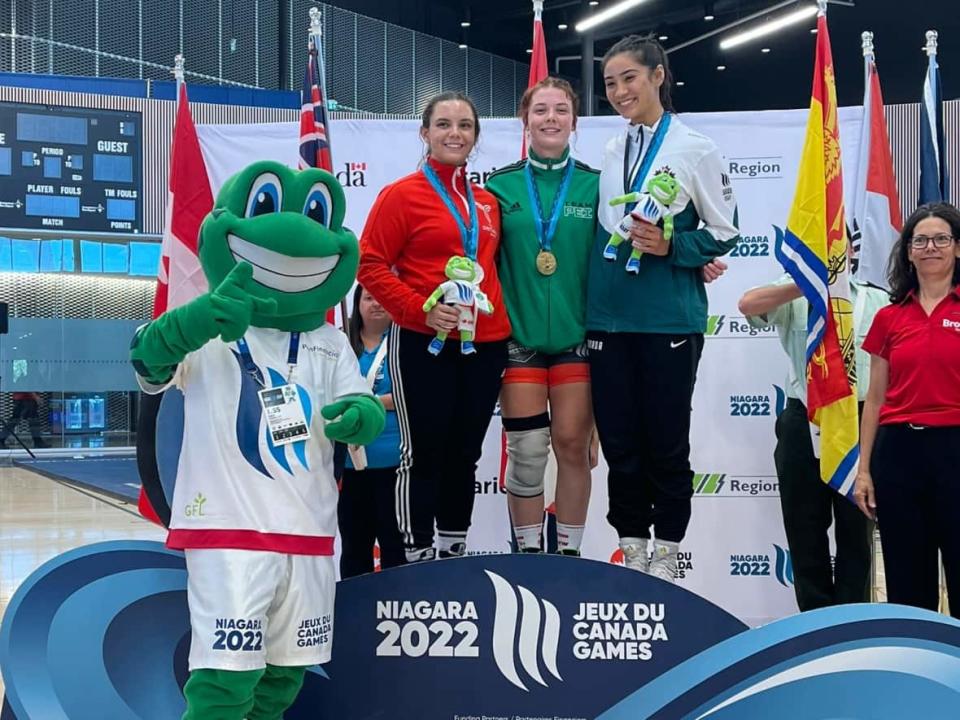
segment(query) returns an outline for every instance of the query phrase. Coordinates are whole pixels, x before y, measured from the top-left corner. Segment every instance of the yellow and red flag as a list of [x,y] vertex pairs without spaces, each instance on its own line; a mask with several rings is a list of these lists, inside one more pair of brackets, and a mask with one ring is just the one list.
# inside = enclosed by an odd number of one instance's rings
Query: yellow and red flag
[[834,69],[825,12],[822,8],[817,21],[818,30],[812,96],[805,139],[794,198],[783,243],[778,258],[801,289],[809,304],[807,335],[807,406],[810,420],[820,427],[820,467],[822,480],[843,495],[851,497],[859,458],[854,326],[849,279],[850,273],[844,212],[840,142]]

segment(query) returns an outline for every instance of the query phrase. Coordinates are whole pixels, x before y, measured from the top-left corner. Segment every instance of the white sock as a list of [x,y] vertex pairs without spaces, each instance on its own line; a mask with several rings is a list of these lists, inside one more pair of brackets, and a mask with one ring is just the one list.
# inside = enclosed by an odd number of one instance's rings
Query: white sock
[[518,550],[522,552],[526,550],[534,549],[539,550],[542,548],[542,524],[538,524],[522,526],[514,526],[513,529],[517,542]]
[[557,531],[558,551],[562,551],[566,549],[571,549],[579,552],[582,541],[584,529],[584,525],[574,525],[557,522]]

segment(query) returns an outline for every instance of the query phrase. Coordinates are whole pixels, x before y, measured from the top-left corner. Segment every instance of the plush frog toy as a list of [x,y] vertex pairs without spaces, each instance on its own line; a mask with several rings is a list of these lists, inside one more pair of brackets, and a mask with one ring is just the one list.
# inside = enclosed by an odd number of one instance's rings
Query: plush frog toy
[[[345,194],[333,175],[312,168],[298,173],[276,162],[257,162],[226,181],[199,232],[199,260],[212,290],[140,327],[131,345],[131,359],[143,390],[154,394],[174,385],[183,392],[183,439],[179,454],[167,546],[185,551],[192,632],[186,718],[280,718],[299,693],[305,667],[330,660],[335,577],[333,554],[338,493],[333,471],[333,440],[360,445],[371,443],[384,428],[385,408],[369,391],[344,334],[324,321],[327,309],[336,305],[354,283],[359,253],[356,237],[343,226]],[[320,628],[304,641],[303,628]]]
[[[603,250],[603,258],[614,262],[617,258],[618,247],[628,238],[634,221],[642,221],[655,225],[662,221],[665,240],[670,242],[673,231],[673,217],[669,210],[670,205],[675,201],[679,193],[680,187],[676,179],[668,172],[660,172],[648,181],[646,192],[634,192],[611,199],[608,203],[613,206],[635,203],[635,207],[621,222]],[[625,268],[628,273],[639,274],[641,252],[634,248],[629,257]]]
[[[456,308],[459,313],[458,329],[461,342],[461,353],[466,355],[477,353],[473,341],[478,312],[489,315],[493,313],[494,307],[485,294],[478,288],[484,276],[482,267],[469,258],[461,256],[451,256],[445,267],[445,274],[448,280],[440,284],[428,298],[421,309],[428,313],[441,301]],[[447,332],[440,330],[430,343],[427,350],[434,355],[439,355],[448,336]]]

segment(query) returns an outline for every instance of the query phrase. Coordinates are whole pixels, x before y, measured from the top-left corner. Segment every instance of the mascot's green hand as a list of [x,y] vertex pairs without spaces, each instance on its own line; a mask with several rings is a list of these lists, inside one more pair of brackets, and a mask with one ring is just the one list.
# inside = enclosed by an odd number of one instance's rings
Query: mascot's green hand
[[138,330],[133,339],[130,352],[131,361],[137,373],[149,381],[158,384],[163,384],[171,378],[177,365],[191,352],[198,350],[209,341],[219,336],[226,342],[233,342],[241,337],[249,326],[253,312],[275,312],[276,300],[259,298],[250,295],[246,287],[252,282],[252,266],[246,262],[235,265],[217,288],[179,307],[170,310]]
[[234,342],[242,337],[251,323],[252,314],[256,313],[271,315],[276,312],[277,306],[276,300],[268,298],[259,298],[250,294],[247,287],[252,283],[253,269],[249,263],[241,262],[232,268],[226,277],[210,295],[210,309],[220,337],[225,342]]
[[385,422],[385,411],[381,402],[375,397],[368,395],[356,395],[343,398],[321,408],[321,414],[324,419],[332,421],[326,425],[324,431],[328,439],[356,445],[367,445],[374,441],[382,432]]

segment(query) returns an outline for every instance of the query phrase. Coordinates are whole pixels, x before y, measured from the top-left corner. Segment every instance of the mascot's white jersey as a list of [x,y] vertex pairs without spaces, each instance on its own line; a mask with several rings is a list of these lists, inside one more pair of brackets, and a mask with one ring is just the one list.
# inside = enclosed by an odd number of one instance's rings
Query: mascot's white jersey
[[[184,435],[171,511],[171,524],[167,545],[173,548],[232,548],[332,556],[337,523],[338,492],[333,473],[333,443],[325,437],[321,407],[347,395],[371,394],[345,335],[328,324],[300,335],[298,357],[291,381],[297,387],[311,433],[310,439],[275,448],[268,437],[256,380],[245,371],[237,346],[214,339],[185,358],[167,386],[154,386],[138,378],[145,392],[155,393],[174,385],[184,392]],[[253,360],[269,388],[287,384],[290,332],[250,327],[245,336]]]

